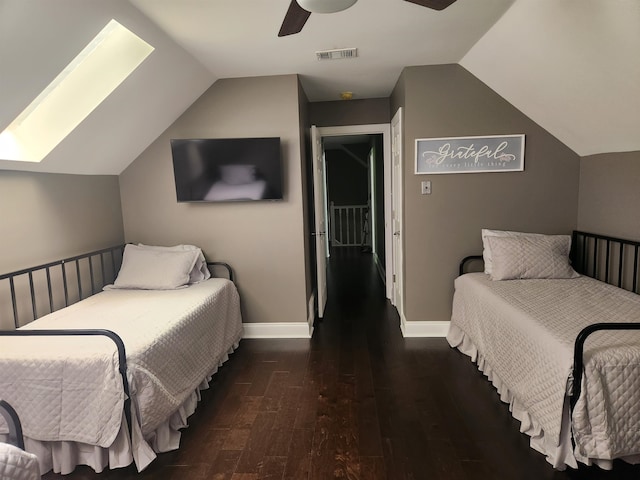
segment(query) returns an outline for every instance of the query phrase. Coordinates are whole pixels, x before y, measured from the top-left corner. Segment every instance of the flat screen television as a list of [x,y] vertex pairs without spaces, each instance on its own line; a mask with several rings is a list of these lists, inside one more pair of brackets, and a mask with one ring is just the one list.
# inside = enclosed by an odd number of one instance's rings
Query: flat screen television
[[283,176],[280,143],[280,137],[262,138],[194,139],[171,139],[171,145],[177,198],[177,202],[226,202],[272,200],[283,200]]

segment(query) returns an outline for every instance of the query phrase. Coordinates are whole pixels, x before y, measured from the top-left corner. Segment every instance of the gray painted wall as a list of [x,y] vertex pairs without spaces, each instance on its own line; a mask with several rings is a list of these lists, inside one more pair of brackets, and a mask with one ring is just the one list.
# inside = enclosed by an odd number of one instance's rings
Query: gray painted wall
[[[405,291],[404,308],[406,321],[445,321],[450,319],[453,285],[459,262],[464,256],[482,253],[480,228],[505,229],[545,233],[570,233],[576,226],[578,199],[579,157],[567,147],[536,124],[458,64],[405,68],[392,96],[392,113],[402,104],[404,108],[404,143],[405,153],[404,184],[404,227]],[[439,175],[415,175],[415,138],[508,134],[526,134],[525,172]],[[431,179],[433,193],[428,196],[420,194],[420,181]]]
[[389,123],[391,119],[389,98],[375,98],[358,100],[322,102],[314,102],[309,104],[309,115],[311,123],[319,127],[360,125],[365,124],[382,124]]
[[0,171],[0,251],[4,252],[0,257],[0,273],[6,273],[79,254],[123,243],[124,237],[118,180],[117,176],[91,176]]
[[[125,236],[127,241],[164,245],[188,243],[200,246],[209,259],[227,261],[234,267],[243,307],[243,321],[248,322],[307,322],[306,300],[304,211],[298,82],[297,75],[218,80],[171,126],[121,174],[120,179]],[[171,138],[272,137],[280,137],[285,175],[285,200],[276,202],[208,203],[190,204],[176,202],[170,142]]]
[[580,183],[578,217],[578,229],[598,233],[632,239],[640,240],[640,151],[634,152],[600,154],[581,158],[580,165]]
[[[210,258],[229,260],[236,267],[246,322],[306,321],[306,302],[311,294],[313,265],[310,261],[309,226],[306,176],[300,160],[308,156],[308,127],[311,115],[296,76],[249,78],[218,81],[121,175],[119,187],[117,177],[0,172],[0,247],[11,254],[0,257],[0,272],[6,272],[127,241],[164,244],[189,243],[201,244]],[[566,234],[575,228],[638,239],[640,235],[640,217],[636,214],[640,199],[640,152],[602,154],[580,158],[458,65],[405,68],[389,100],[392,113],[401,105],[405,107],[405,304],[406,320],[449,320],[452,288],[459,258],[481,252],[480,229],[484,227]],[[287,175],[287,197],[284,202],[259,204],[189,205],[176,203],[169,147],[169,138],[205,136],[231,137],[281,135]],[[499,133],[526,133],[525,173],[417,176],[413,174],[414,138],[477,135]],[[431,179],[434,193],[430,196],[419,195],[420,180]],[[338,109],[334,115],[327,109],[323,118],[333,126],[345,115]],[[380,117],[357,114],[355,123],[381,123]]]

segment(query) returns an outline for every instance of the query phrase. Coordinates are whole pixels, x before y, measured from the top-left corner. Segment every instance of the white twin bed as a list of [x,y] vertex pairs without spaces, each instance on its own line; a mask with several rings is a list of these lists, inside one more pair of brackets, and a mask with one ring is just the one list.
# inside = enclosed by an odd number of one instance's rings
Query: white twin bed
[[[580,245],[574,245],[574,259],[589,260],[592,266],[580,265],[580,269],[606,281],[599,281],[584,275],[578,276],[569,263],[570,237],[532,235],[483,230],[485,273],[468,273],[456,278],[451,325],[447,338],[451,345],[472,358],[497,389],[502,400],[509,403],[511,412],[521,423],[521,431],[531,436],[531,447],[544,454],[554,468],[578,467],[578,462],[612,468],[614,459],[622,459],[632,463],[640,463],[640,390],[640,331],[636,330],[640,321],[640,296],[635,293],[638,287],[638,243],[579,232],[573,238],[584,238]],[[591,334],[584,344],[584,351],[576,347],[576,337],[588,325],[616,322],[623,330],[604,330]],[[629,283],[632,292],[619,288]],[[619,286],[606,284],[615,278]],[[581,394],[575,388],[579,382]]]
[[[0,396],[12,404],[22,419],[26,450],[37,455],[42,474],[50,470],[68,474],[79,464],[90,465],[96,472],[133,463],[141,471],[160,453],[178,448],[181,428],[187,426],[187,417],[193,413],[200,398],[200,390],[206,388],[211,377],[239,344],[242,333],[242,326],[238,293],[233,282],[224,278],[209,278],[206,262],[199,249],[183,248],[163,249],[126,245],[122,266],[113,286],[72,305],[49,314],[23,326],[18,331],[22,336],[0,336]],[[118,351],[112,338],[98,333],[105,328],[122,342]],[[0,440],[6,429],[0,425]]]

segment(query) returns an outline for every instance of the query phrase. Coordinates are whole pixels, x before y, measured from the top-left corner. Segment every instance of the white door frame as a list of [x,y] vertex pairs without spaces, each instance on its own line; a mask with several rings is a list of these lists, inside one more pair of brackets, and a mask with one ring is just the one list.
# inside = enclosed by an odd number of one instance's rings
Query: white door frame
[[398,311],[401,321],[401,325],[404,325],[403,294],[404,296],[403,273],[403,192],[404,147],[403,142],[403,110],[400,106],[394,115],[391,122],[392,147],[391,157],[392,161],[391,176],[392,190],[391,194],[392,200],[392,208],[391,223],[393,232],[393,236],[391,254],[393,264],[392,269],[392,275],[393,279],[391,301]]
[[323,146],[321,137],[316,126],[312,124],[311,129],[311,147],[313,162],[314,208],[315,216],[315,231],[314,231],[316,251],[317,295],[317,314],[318,318],[323,318],[327,299],[327,281],[326,276],[328,251],[327,222],[326,187],[326,171]]
[[390,124],[369,124],[365,125],[336,126],[332,127],[318,127],[317,131],[320,138],[334,136],[356,135],[369,134],[382,134],[383,138],[384,183],[384,207],[385,229],[385,269],[386,297],[391,300],[393,279],[392,248],[393,231],[391,220],[391,204],[392,200],[391,195],[391,131]]

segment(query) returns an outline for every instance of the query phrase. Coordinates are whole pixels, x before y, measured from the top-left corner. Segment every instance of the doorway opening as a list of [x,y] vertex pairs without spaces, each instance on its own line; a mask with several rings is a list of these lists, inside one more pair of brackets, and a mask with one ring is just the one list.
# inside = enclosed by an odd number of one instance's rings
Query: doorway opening
[[[379,281],[385,284],[386,297],[390,298],[391,289],[388,284],[390,273],[388,266],[391,259],[390,190],[390,124],[342,127],[312,127],[312,142],[315,146],[314,157],[314,183],[319,180],[316,191],[323,193],[314,199],[316,218],[316,246],[318,278],[318,317],[322,317],[324,306],[320,300],[326,301],[327,273],[330,281],[336,262],[369,262]],[[318,217],[324,218],[318,223]]]
[[338,255],[371,254],[377,264],[382,265],[380,272],[384,272],[385,249],[384,244],[384,214],[382,134],[334,136],[323,138],[323,144],[326,174],[326,185],[328,212],[328,239],[330,256]]
[[363,301],[377,304],[384,299],[384,264],[385,260],[384,227],[384,171],[382,143],[382,134],[357,135],[323,137],[326,178],[328,242],[330,255],[327,267],[328,297],[328,314],[334,306],[344,312],[361,309]]

